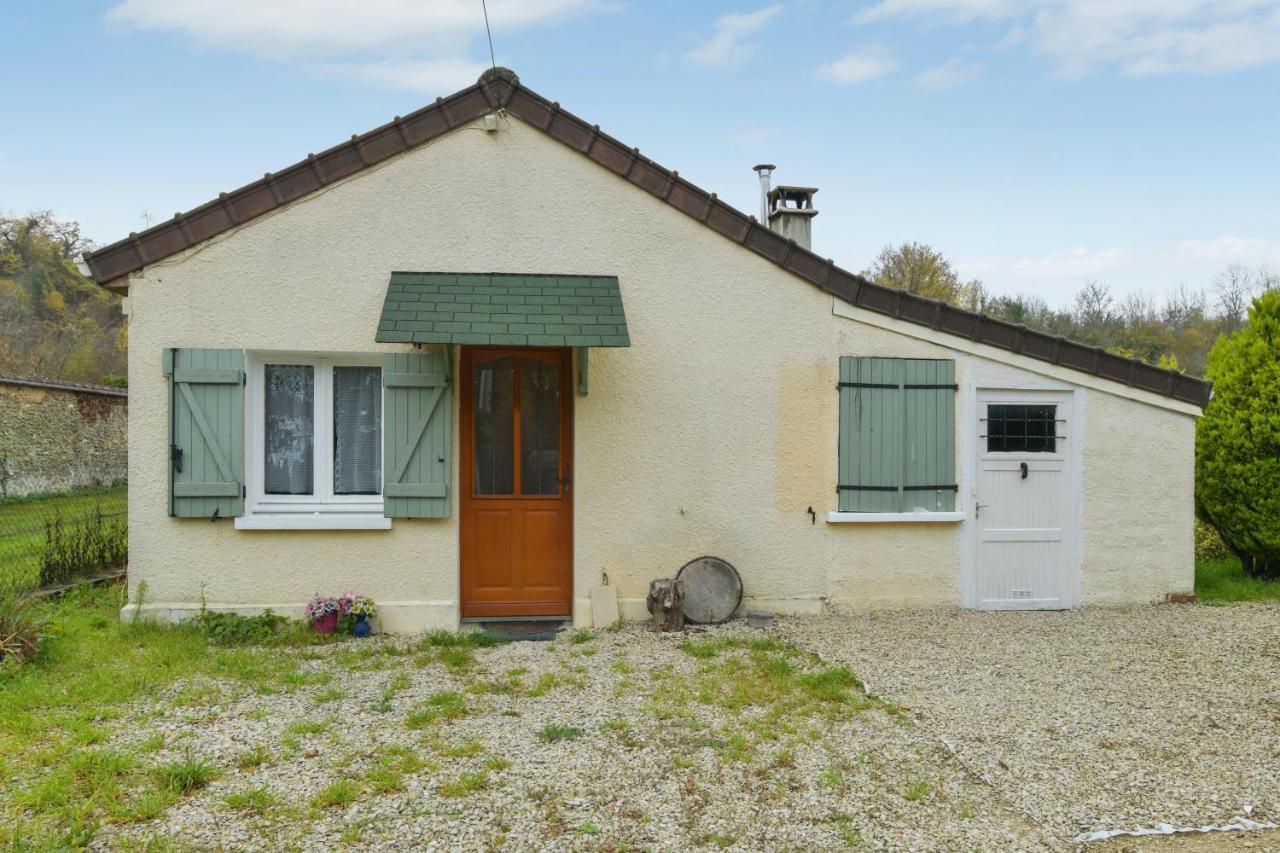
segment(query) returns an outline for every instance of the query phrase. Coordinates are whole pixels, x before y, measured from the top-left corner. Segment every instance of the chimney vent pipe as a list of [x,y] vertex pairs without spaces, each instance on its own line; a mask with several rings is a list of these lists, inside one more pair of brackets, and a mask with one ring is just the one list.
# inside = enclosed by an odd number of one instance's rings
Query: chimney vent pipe
[[776,166],[772,164],[759,164],[752,168],[758,173],[760,185],[760,222],[767,225],[769,217],[769,195],[771,187],[771,175]]

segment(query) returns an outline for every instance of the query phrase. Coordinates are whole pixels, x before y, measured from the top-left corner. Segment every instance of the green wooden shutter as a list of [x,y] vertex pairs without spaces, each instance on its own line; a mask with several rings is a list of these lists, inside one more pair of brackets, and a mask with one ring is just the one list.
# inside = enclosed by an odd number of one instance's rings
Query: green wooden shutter
[[411,517],[430,518],[449,517],[451,510],[449,487],[451,472],[451,402],[448,351],[429,353],[399,353],[385,355],[383,366],[384,398],[384,515],[388,517]]
[[170,349],[165,351],[164,370],[170,381],[169,426],[170,515],[177,517],[236,517],[243,515],[243,451],[244,385],[243,354],[241,350],[213,349]]
[[932,511],[954,511],[956,506],[955,425],[955,363],[950,360],[909,359],[903,361],[904,377],[905,427],[903,512],[921,508]]
[[901,359],[868,357],[841,357],[840,362],[840,414],[838,488],[838,509],[845,512],[902,512],[920,508],[938,511],[955,509],[954,408],[954,362],[947,360]]

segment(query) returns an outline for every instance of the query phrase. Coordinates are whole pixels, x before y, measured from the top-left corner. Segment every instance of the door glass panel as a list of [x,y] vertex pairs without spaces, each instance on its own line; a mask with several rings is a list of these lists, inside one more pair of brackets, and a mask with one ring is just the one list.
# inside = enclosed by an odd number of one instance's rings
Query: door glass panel
[[1056,405],[1016,405],[992,404],[988,406],[987,425],[987,452],[1043,452],[1056,453]]
[[526,495],[559,495],[560,378],[559,365],[524,357],[521,365],[521,492]]
[[267,494],[290,495],[313,495],[314,449],[314,368],[309,365],[269,365],[264,365],[265,403],[265,433],[264,490]]
[[336,495],[375,495],[381,493],[381,436],[382,390],[381,367],[335,366],[333,370],[333,488]]
[[474,440],[474,488],[477,495],[508,495],[513,493],[514,475],[514,361],[510,356],[476,364],[474,372],[475,435]]

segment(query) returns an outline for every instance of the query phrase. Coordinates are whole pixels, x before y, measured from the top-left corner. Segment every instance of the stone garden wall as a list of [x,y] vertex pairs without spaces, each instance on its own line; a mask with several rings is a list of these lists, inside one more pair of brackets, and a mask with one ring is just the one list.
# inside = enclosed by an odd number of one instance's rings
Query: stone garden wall
[[81,487],[107,485],[127,479],[127,392],[97,386],[0,376],[0,498],[47,492],[59,492]]

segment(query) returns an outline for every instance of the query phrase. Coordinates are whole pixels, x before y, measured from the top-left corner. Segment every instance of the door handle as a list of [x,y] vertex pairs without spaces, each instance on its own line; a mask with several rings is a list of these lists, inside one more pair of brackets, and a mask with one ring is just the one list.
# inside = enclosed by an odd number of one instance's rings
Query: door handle
[[980,517],[980,513],[981,509],[985,506],[991,506],[979,503],[974,503],[975,511],[975,518]]

